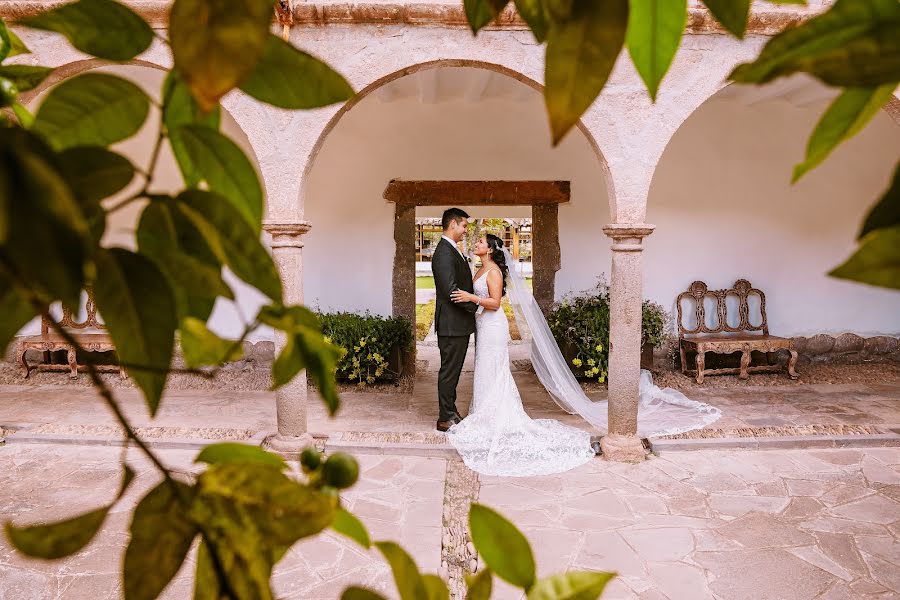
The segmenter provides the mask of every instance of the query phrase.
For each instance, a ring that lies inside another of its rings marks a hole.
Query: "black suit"
[[[448,421],[458,416],[456,405],[456,389],[467,351],[470,335],[475,332],[475,315],[479,305],[470,302],[457,304],[452,302],[450,295],[453,290],[457,289],[473,293],[472,273],[468,264],[453,244],[442,238],[435,249],[432,259],[432,267],[436,288],[435,326],[441,357],[441,365],[438,379],[439,421]]]

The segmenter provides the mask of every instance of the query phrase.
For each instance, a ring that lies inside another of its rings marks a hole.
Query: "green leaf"
[[[117,193],[127,186],[134,177],[134,167],[126,157],[101,147],[91,146],[68,148],[58,154],[60,169],[82,206],[87,202],[96,203]]]
[[[169,142],[186,184],[189,187],[197,187],[200,182],[200,175],[192,165],[186,149],[178,134],[178,129],[185,125],[202,125],[218,131],[221,118],[221,108],[217,105],[206,113],[202,111],[187,86],[175,71],[170,71],[163,85],[163,104],[164,108],[163,121],[169,136]]]
[[[256,99],[271,105],[288,109],[308,109],[321,107],[348,100],[355,94],[347,80],[322,61],[294,47],[288,42],[273,34],[269,34],[262,57],[246,80],[241,84],[240,89]],[[285,77],[284,73],[290,73],[291,77]]]
[[[473,544],[489,568],[500,577],[510,583],[526,590],[531,588],[535,580],[535,563],[529,543],[524,536],[513,524],[491,509],[479,504],[471,504],[469,516],[469,526]]]
[[[12,104],[12,109],[22,127],[28,129],[33,125],[34,117],[30,111],[23,105],[17,101]]]
[[[122,78],[102,73],[86,73],[64,81],[50,91],[38,110],[32,130],[45,138],[57,150],[83,145],[108,146],[132,136],[141,128],[149,113],[150,99],[138,86]]]
[[[490,600],[493,582],[491,569],[486,568],[479,571],[475,576],[467,577],[467,584],[468,592],[465,600]]]
[[[188,508],[194,490],[182,482],[163,480],[140,501],[135,509],[130,529],[130,540],[125,553],[123,572],[125,600],[155,600],[179,570],[199,529],[188,517]]]
[[[9,284],[0,279],[0,285],[4,289],[0,289],[0,315],[4,315],[0,322],[0,351],[4,351],[15,336],[17,332],[35,317],[35,312],[25,299],[21,298]]]
[[[363,547],[369,549],[372,545],[370,537],[364,525],[351,513],[343,508],[338,508],[335,514],[335,518],[331,525],[332,529],[341,534],[355,541]]]
[[[241,345],[234,340],[223,339],[208,329],[205,322],[193,317],[185,317],[181,322],[181,344],[186,366],[192,369],[202,366],[219,365],[226,362],[238,360],[243,356]]]
[[[425,583],[414,561],[400,546],[393,542],[376,542],[375,545],[385,558],[391,567],[394,580],[397,586],[399,594],[401,600],[420,600],[429,598]]]
[[[554,20],[551,24],[547,39],[545,74],[545,99],[550,121],[554,146],[563,138],[595,100],[604,86],[614,66],[625,39],[629,9],[628,0],[607,0],[601,3],[590,0],[574,0],[571,14],[566,20]]]
[[[13,82],[18,92],[23,92],[31,90],[38,86],[42,82],[53,72],[53,68],[25,65],[0,65],[0,77],[7,79]]]
[[[263,54],[268,37],[274,2],[270,0],[175,0],[171,8],[169,37],[174,56],[175,66],[181,74],[204,110],[212,109],[222,96],[239,85],[248,77]]]
[[[655,102],[659,85],[670,66],[678,49],[687,20],[687,0],[631,0],[626,41],[633,63],[646,85],[651,97]]]
[[[754,62],[740,65],[729,76],[734,81],[745,83],[763,83],[798,72],[807,72],[829,85],[844,87],[874,87],[900,80],[900,4],[895,0],[837,0],[828,11],[794,28],[789,28],[775,36],[768,42]]]
[[[841,143],[859,133],[881,108],[892,98],[892,94],[897,85],[894,83],[876,88],[850,88],[845,90],[832,103],[819,121],[807,145],[805,161],[795,166],[791,182],[797,182],[805,173],[819,165]]]
[[[87,222],[72,193],[57,168],[55,156],[39,137],[19,128],[4,128],[0,137],[0,213],[6,219],[0,219],[0,253],[20,280],[27,279],[27,285],[47,303],[60,298],[67,307],[77,310],[84,281],[84,265],[86,258]]]
[[[119,248],[99,249],[96,254],[97,276],[93,289],[98,310],[102,315],[119,357],[124,364],[141,366],[147,369],[128,368],[129,374],[144,393],[151,415],[155,416],[166,381],[173,353],[174,333],[177,326],[175,301],[167,281],[153,262],[141,255]]]
[[[10,33],[4,21],[0,18],[0,61],[3,61],[11,53],[12,43]]]
[[[371,590],[354,586],[350,586],[341,594],[341,600],[385,600],[384,597]]]
[[[324,340],[317,317],[311,311],[301,306],[282,307],[276,306],[266,306],[261,309],[257,318],[263,323],[288,333],[285,346],[273,364],[273,387],[277,388],[294,378],[302,369],[306,368],[309,376],[315,383],[331,415],[335,414],[340,404],[334,375],[337,362],[340,358],[340,349]]]
[[[746,29],[750,10],[751,0],[703,0],[704,3],[716,19],[720,23],[737,38],[743,39]]]
[[[30,51],[15,32],[8,30],[8,34],[11,46],[7,57],[11,57],[24,54],[29,54]]]
[[[466,16],[472,30],[475,34],[499,15],[509,1],[507,0],[463,0],[464,8]]]
[[[256,446],[242,443],[226,442],[207,446],[199,453],[194,462],[210,464],[240,464],[252,463],[263,464],[283,470],[288,467],[284,460],[279,456]]]
[[[255,169],[239,146],[224,135],[212,128],[200,125],[187,125],[171,132],[187,155],[190,174],[185,175],[185,181],[205,181],[209,189],[229,200],[244,217],[258,236],[261,230],[263,203],[262,189]]]
[[[527,600],[595,600],[600,597],[607,584],[617,574],[608,572],[570,571],[548,577],[539,580],[527,595]]]
[[[844,263],[833,270],[828,274],[834,277],[851,280],[875,286],[896,289],[900,289],[900,224],[894,226],[876,229],[863,237],[857,251]]]
[[[194,317],[203,320],[208,319],[218,296],[233,299],[233,292],[223,280],[221,263],[211,251],[199,230],[167,201],[154,201],[144,209],[137,230],[137,239],[140,252],[155,262],[168,280],[175,296],[179,318]]]
[[[528,25],[538,43],[543,43],[546,39],[548,27],[548,17],[544,7],[543,0],[515,0],[515,4],[517,12]]]
[[[861,238],[875,230],[900,225],[900,164],[898,164],[891,185],[878,202],[871,210],[867,216],[864,222],[858,237]]]
[[[200,190],[188,190],[178,195],[176,207],[195,226],[217,258],[232,269],[238,277],[255,287],[271,299],[277,302],[281,300],[282,289],[280,277],[272,259],[262,244],[259,237],[247,221],[228,200],[214,193]]]
[[[24,554],[33,558],[56,559],[72,555],[86,546],[94,537],[102,525],[109,511],[109,506],[89,512],[74,518],[47,525],[38,525],[20,528],[13,526],[10,522],[6,522],[7,537],[15,548]]]
[[[446,584],[441,578],[436,575],[430,574],[425,574],[421,576],[426,589],[426,596],[427,600],[450,600],[450,595],[449,590]]]
[[[62,33],[78,50],[99,58],[116,61],[125,61],[133,59],[149,47],[153,38],[153,33],[149,25],[137,14],[122,3],[111,0],[78,0],[25,20],[22,24],[34,28]]]
[[[205,538],[202,538],[198,548],[193,600],[221,600],[222,596],[221,589],[221,585],[214,567],[210,554],[209,545]]]
[[[230,587],[238,598],[272,598],[269,583],[272,567],[285,550],[298,540],[321,532],[333,519],[336,499],[290,479],[277,467],[259,463],[212,464],[198,479],[196,499],[191,508],[190,517],[201,526],[209,549],[216,552]]]
[[[120,498],[134,477],[133,471],[126,465],[122,483],[113,503],[73,518],[54,523],[17,528],[10,521],[4,525],[8,538],[15,548],[24,554],[33,558],[56,559],[72,555],[84,548],[95,537],[113,504]]]

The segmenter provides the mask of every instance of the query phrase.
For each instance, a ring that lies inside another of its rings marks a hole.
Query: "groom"
[[[450,294],[457,289],[473,293],[472,273],[468,263],[459,250],[457,245],[465,235],[469,215],[459,208],[450,208],[443,213],[442,222],[443,234],[433,254],[432,267],[436,288],[435,326],[441,358],[441,364],[438,379],[439,414],[436,429],[443,432],[461,420],[456,407],[456,389],[467,351],[470,335],[475,332],[475,315],[480,307],[474,303],[453,303]]]

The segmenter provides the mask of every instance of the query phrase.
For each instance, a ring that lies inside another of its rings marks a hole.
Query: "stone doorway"
[[[415,248],[416,208],[421,206],[489,207],[531,206],[534,231],[533,244],[533,286],[535,298],[542,310],[547,311],[554,301],[556,272],[561,268],[560,254],[558,209],[559,205],[570,201],[570,181],[466,181],[408,180],[392,179],[384,190],[383,199],[395,204],[394,221],[394,236],[395,248],[392,279],[392,315],[408,318],[415,330],[416,316],[416,273]],[[415,374],[415,355],[408,357],[404,372]]]

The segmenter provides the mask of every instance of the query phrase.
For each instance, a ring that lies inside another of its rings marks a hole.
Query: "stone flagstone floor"
[[[681,453],[636,465],[612,464],[598,459],[567,473],[542,478],[481,478],[479,500],[497,509],[521,527],[532,542],[541,575],[572,568],[606,569],[620,572],[604,599],[834,600],[900,597],[900,448],[860,450],[716,451]],[[120,450],[109,447],[12,445],[0,447],[0,514],[21,524],[68,516],[101,504],[113,494],[118,484]],[[437,572],[440,565],[445,460],[417,457],[361,456],[362,480],[345,498],[376,539],[395,539],[408,548],[424,571]],[[4,541],[0,542],[0,600],[104,599],[121,597],[118,573],[122,549],[127,542],[127,515],[139,493],[157,481],[146,461],[130,458],[139,476],[96,540],[78,556],[59,562],[31,561],[18,556]],[[376,554],[364,552],[348,541],[331,534],[296,545],[277,568],[273,580],[280,598],[336,598],[348,584],[366,584],[393,598],[397,597],[387,568]],[[190,599],[192,582],[189,564],[163,594],[169,600]],[[189,470],[193,452],[161,451],[166,463]],[[519,593],[501,584],[495,598],[519,598]]]

